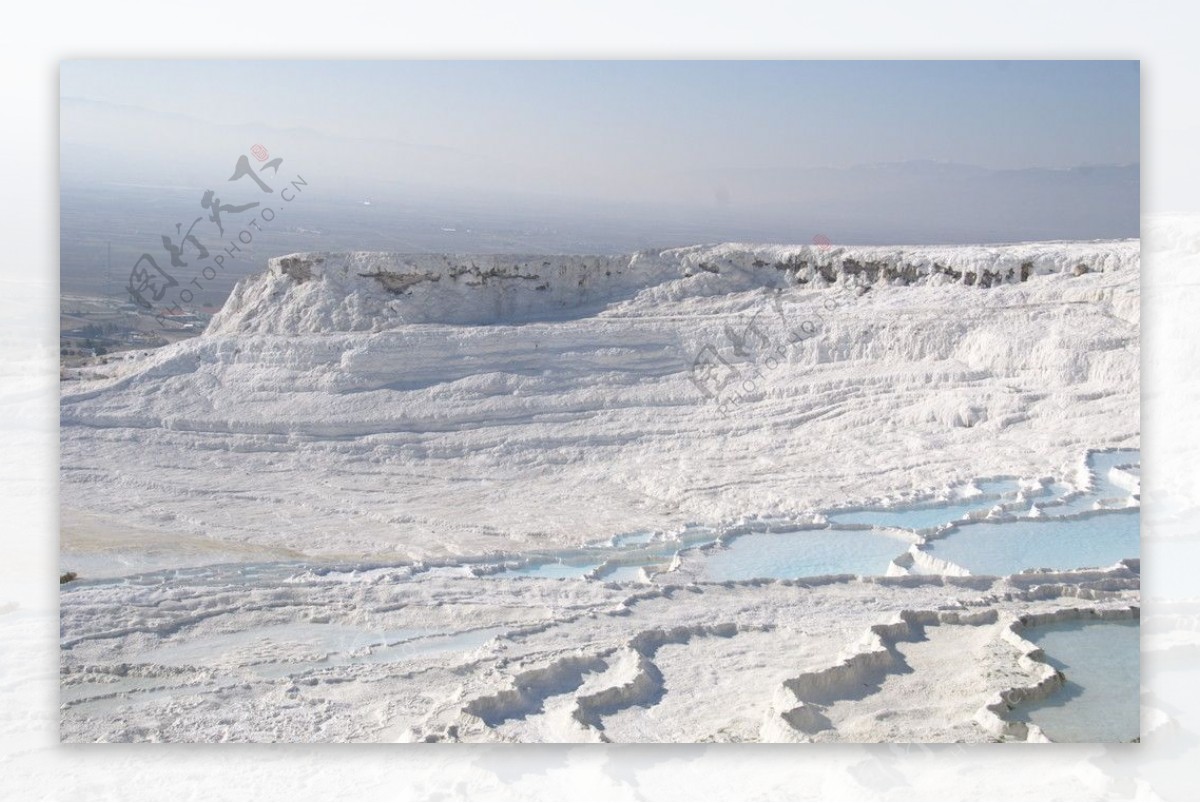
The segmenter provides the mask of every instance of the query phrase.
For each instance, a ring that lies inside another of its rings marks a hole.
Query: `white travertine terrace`
[[[619,257],[412,256],[370,253],[289,255],[241,283],[203,337],[86,369],[61,386],[63,567],[81,574],[62,594],[63,736],[69,740],[888,741],[1038,740],[1038,729],[1005,718],[1008,700],[1052,692],[1060,680],[1018,634],[1023,622],[1137,615],[1140,564],[979,578],[897,541],[897,559],[877,577],[837,576],[790,581],[707,582],[696,568],[699,549],[668,558],[634,582],[513,578],[493,567],[639,532],[673,533],[695,524],[734,534],[767,519],[815,523],[830,508],[944,498],[980,476],[1086,484],[1088,449],[1139,448],[1139,247],[1135,241],[944,247],[703,246]],[[1136,497],[1140,476],[1118,465],[1106,480]],[[139,571],[167,570],[126,584],[103,581]]]

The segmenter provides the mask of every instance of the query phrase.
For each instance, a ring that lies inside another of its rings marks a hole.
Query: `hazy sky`
[[[290,168],[317,176],[329,190],[369,195],[389,186],[413,192],[546,195],[617,202],[738,209],[747,216],[781,208],[805,214],[825,197],[850,216],[866,179],[847,176],[844,194],[836,176],[811,170],[930,160],[1004,171],[1139,163],[1139,68],[1137,62],[266,62],[176,62],[66,61],[61,68],[63,179],[175,184],[210,181],[255,141],[286,157]],[[1137,216],[1135,186],[1112,191],[1111,218]],[[1011,204],[1028,203],[1014,183],[1007,183]],[[945,193],[957,192],[963,176],[948,176]],[[975,186],[971,198],[989,194]]]

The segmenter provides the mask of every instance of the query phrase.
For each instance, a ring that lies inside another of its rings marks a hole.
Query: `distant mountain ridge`
[[[644,228],[657,234],[644,245],[726,240],[785,241],[822,234],[839,243],[1012,242],[1057,239],[1110,239],[1138,237],[1140,222],[1140,164],[1110,164],[1010,169],[928,160],[833,166],[798,166],[786,164],[720,165],[704,170],[640,172],[618,186],[601,187],[581,174],[530,171],[478,153],[437,144],[334,135],[317,130],[260,123],[220,124],[194,117],[70,97],[62,98],[60,158],[63,185],[130,184],[196,186],[200,191],[226,179],[237,156],[258,141],[286,160],[288,168],[305,174],[326,200],[335,195],[370,199],[374,205],[409,203],[425,208],[444,205],[466,212],[484,212],[515,221],[580,232],[602,221],[617,232]],[[729,160],[753,158],[745,154],[729,154]]]

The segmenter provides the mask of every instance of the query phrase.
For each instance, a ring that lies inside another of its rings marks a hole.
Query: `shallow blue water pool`
[[[1064,688],[1043,701],[1017,706],[1009,716],[1038,725],[1051,740],[1057,742],[1129,742],[1139,736],[1140,714],[1140,628],[1137,620],[1110,622],[1067,622],[1029,629],[1021,635],[1044,649],[1047,662],[1064,672],[1067,682]]]
[[[739,537],[724,549],[714,550],[705,557],[703,571],[705,579],[716,581],[731,581],[764,578],[790,579],[835,574],[882,575],[886,573],[890,561],[907,550],[908,544],[902,540],[871,531],[802,530],[782,533],[755,533]]]
[[[978,522],[963,524],[944,538],[931,541],[922,548],[927,553],[966,568],[973,574],[1004,576],[1019,572],[1024,569],[1044,568],[1061,570],[1108,567],[1125,558],[1139,557],[1140,508],[1132,508],[1098,513],[1076,518],[1019,519],[1001,522]]]
[[[877,527],[895,527],[914,530],[930,529],[965,518],[969,513],[981,510],[986,511],[998,503],[996,499],[984,500],[980,499],[967,502],[950,503],[927,507],[885,509],[873,509],[849,511],[828,516],[830,522],[836,524],[865,525]]]
[[[579,565],[557,562],[548,562],[520,567],[508,570],[502,573],[503,576],[514,577],[563,578],[572,578],[579,579],[599,565],[598,563],[594,563]]]

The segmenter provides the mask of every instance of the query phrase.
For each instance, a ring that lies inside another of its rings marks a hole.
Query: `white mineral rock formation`
[[[1100,571],[993,578],[960,577],[898,540],[890,578],[833,577],[811,582],[704,583],[677,556],[627,582],[514,578],[477,569],[490,561],[611,542],[614,536],[732,525],[751,517],[814,521],[831,507],[932,498],[981,477],[1074,478],[1088,449],[1139,447],[1139,255],[1136,241],[916,248],[714,245],[609,257],[410,256],[391,254],[297,254],[272,260],[266,273],[242,281],[202,337],[84,370],[61,385],[63,565],[81,576],[63,589],[64,736],[69,739],[600,740],[1036,740],[1038,729],[1005,720],[1002,694],[1045,692],[1054,682],[1011,627],[1023,617],[1122,616],[1138,604],[1136,561]],[[1120,466],[1107,480],[1136,494],[1140,475]],[[168,569],[125,584],[103,578]]]

